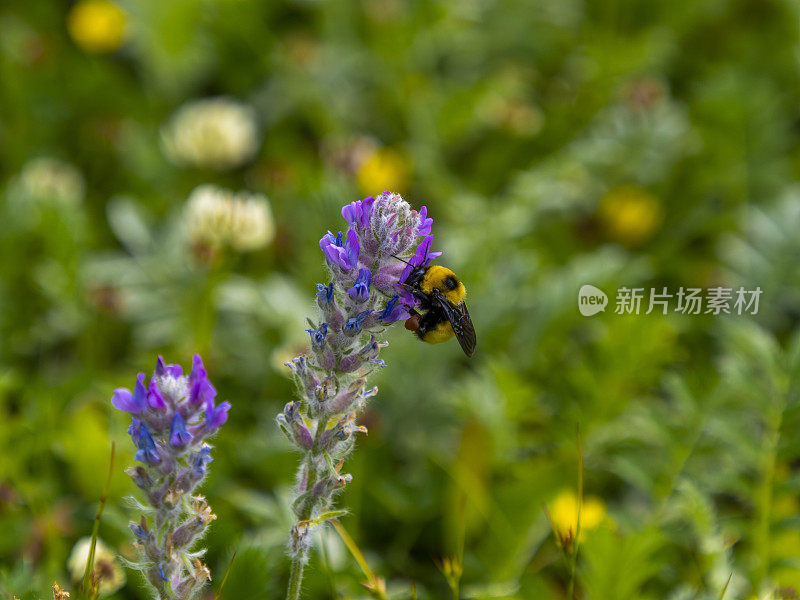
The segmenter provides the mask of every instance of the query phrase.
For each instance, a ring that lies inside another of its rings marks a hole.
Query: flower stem
[[[287,600],[300,600],[301,587],[305,563],[307,562],[308,556],[308,548],[303,548],[298,554],[292,557],[289,582],[287,592]],[[302,470],[304,464],[308,464],[308,479],[306,489],[310,490],[318,479],[319,475],[316,468],[315,452],[318,446],[319,439],[323,429],[321,420],[316,423],[316,431],[314,445],[308,452],[306,460],[302,462],[300,467]],[[300,521],[309,520],[316,509],[317,498],[313,497],[306,504],[300,516]]]
[[[81,590],[87,599],[92,597],[92,585],[91,585],[97,539],[99,531],[100,522],[109,491],[110,486],[113,475],[113,468],[115,456],[115,442],[112,441],[110,455],[109,470],[107,478],[94,520],[91,539],[90,548],[85,571],[82,582]]]
[[[304,556],[301,556],[293,559],[291,567],[289,583],[287,593],[287,600],[300,600],[301,588],[304,566]]]

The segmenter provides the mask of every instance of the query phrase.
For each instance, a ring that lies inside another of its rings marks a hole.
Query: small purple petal
[[[332,281],[328,286],[323,285],[318,283],[317,286],[318,291],[317,296],[318,305],[322,308],[329,306],[333,298],[334,286]]]
[[[111,401],[113,406],[119,410],[134,414],[140,414],[145,407],[141,404],[137,403],[134,396],[131,391],[125,388],[120,388],[115,390]]]
[[[145,374],[140,372],[137,377],[137,382],[134,389],[134,399],[139,405],[140,403],[143,407],[146,405],[147,395],[147,391],[144,384]]]
[[[200,451],[191,455],[192,465],[194,475],[199,478],[205,475],[207,465],[214,460],[210,455],[211,447],[207,445],[203,445],[200,450]]]
[[[141,525],[135,522],[130,522],[129,526],[136,537],[141,540],[146,540],[149,536],[148,531]]]
[[[216,391],[207,378],[207,373],[203,366],[202,360],[199,355],[193,355],[193,368],[189,378],[189,399],[192,404],[196,406],[213,399],[216,395]]]
[[[427,235],[417,247],[414,254],[409,260],[401,276],[400,281],[404,283],[415,267],[426,265],[442,254],[441,252],[430,252],[430,247],[433,237],[432,235]]]
[[[410,317],[408,310],[403,305],[399,303],[399,296],[394,296],[387,304],[383,311],[380,312],[378,316],[380,322],[387,325],[395,322],[399,320],[404,320]]]
[[[368,228],[372,212],[372,208],[375,198],[370,196],[363,200],[350,203],[342,208],[342,217],[353,227]]]
[[[135,459],[148,464],[156,464],[160,462],[160,457],[158,453],[153,439],[150,434],[146,424],[134,417],[131,426],[127,429],[138,449],[135,455]]]
[[[352,229],[348,230],[347,238],[344,244],[344,248],[346,255],[348,270],[357,266],[360,249],[360,246],[356,232]]]
[[[305,329],[310,335],[311,339],[312,347],[316,349],[320,349],[324,345],[325,341],[328,331],[328,323],[323,322],[318,329]]]
[[[167,375],[173,378],[180,378],[183,374],[181,365],[175,364],[166,364],[161,356],[158,356],[155,374],[158,378]]]
[[[355,299],[362,302],[369,298],[370,286],[372,279],[372,275],[369,269],[359,269],[359,274],[356,281],[352,287],[347,290],[348,294]]]
[[[347,271],[357,266],[360,247],[357,235],[352,228],[348,232],[346,241],[342,243],[343,237],[342,231],[334,238],[333,234],[329,231],[326,235],[321,238],[319,244],[329,264],[338,266],[343,270]]]
[[[340,252],[336,243],[336,239],[329,230],[320,240],[319,244],[329,264],[341,266],[339,259]]]
[[[387,295],[391,295],[395,294],[394,285],[398,283],[405,266],[401,261],[397,260],[382,265],[373,276],[372,282],[372,286],[376,288]]]
[[[205,425],[207,429],[214,430],[226,422],[231,404],[227,401],[223,402],[215,407],[212,399],[206,402],[206,423]]]
[[[166,404],[157,383],[157,378],[153,377],[150,381],[148,388],[147,398],[148,404],[151,408],[159,410],[165,408]]]
[[[416,230],[415,234],[419,236],[426,236],[430,234],[433,221],[433,219],[427,217],[427,209],[425,205],[420,208],[419,214],[420,222]]]
[[[361,326],[368,315],[372,313],[372,310],[365,310],[354,317],[348,320],[343,329],[344,333],[349,336],[353,336],[361,331]]]
[[[182,417],[176,412],[172,420],[170,428],[170,444],[177,449],[183,447],[191,441],[192,435],[187,431]]]

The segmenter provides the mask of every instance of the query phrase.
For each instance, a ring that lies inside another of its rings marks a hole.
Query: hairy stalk
[[[408,309],[416,304],[414,298],[400,286],[414,267],[426,264],[441,253],[430,253],[432,219],[428,218],[426,207],[416,212],[399,195],[385,192],[377,198],[369,197],[342,207],[342,215],[350,227],[346,234],[329,232],[319,241],[331,276],[328,285],[317,284],[317,305],[320,310],[316,320],[309,319],[310,351],[286,364],[292,369],[299,393],[299,400],[287,403],[277,418],[278,425],[290,441],[303,455],[297,473],[292,507],[298,519],[290,534],[289,553],[292,562],[286,598],[294,600],[300,597],[304,566],[309,559],[312,530],[344,511],[330,511],[334,496],[352,480],[352,475],[341,472],[344,460],[355,445],[355,433],[366,433],[366,428],[357,424],[357,416],[369,398],[377,394],[377,388],[366,388],[367,377],[374,369],[386,366],[377,356],[386,343],[375,338],[391,324],[409,317]]]

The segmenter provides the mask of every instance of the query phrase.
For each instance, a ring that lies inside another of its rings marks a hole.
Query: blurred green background
[[[571,573],[544,511],[567,539],[577,505],[579,425],[584,455],[585,500],[574,596],[594,600],[718,599],[736,599],[797,598],[800,587],[800,406],[797,375],[800,368],[800,81],[800,4],[793,0],[561,0],[546,2],[455,0],[270,0],[37,0],[0,6],[0,596],[48,599],[53,580],[75,591],[67,561],[77,541],[89,534],[114,439],[120,454],[100,534],[112,553],[131,554],[126,497],[134,487],[122,470],[133,461],[126,417],[109,406],[113,388],[132,387],[137,371],[151,372],[158,354],[187,366],[198,351],[232,415],[219,436],[205,493],[218,516],[206,541],[215,587],[237,550],[223,599],[283,598],[288,569],[283,546],[290,526],[289,493],[297,458],[274,425],[274,416],[294,393],[283,362],[307,344],[304,317],[313,310],[314,284],[326,277],[317,241],[327,229],[341,229],[341,205],[390,188],[435,217],[436,247],[464,281],[480,344],[473,360],[466,359],[456,344],[425,346],[399,326],[388,332],[387,367],[372,378],[381,391],[362,418],[370,430],[344,468],[355,477],[338,501],[352,512],[341,521],[394,597],[453,598],[446,576],[462,571],[457,594],[464,598],[563,599]],[[758,315],[614,314],[614,291],[620,287],[721,287],[763,289]],[[307,598],[365,598],[364,576],[333,529],[321,537],[304,582]],[[260,229],[247,233],[186,201],[201,184],[208,197],[250,191]],[[588,319],[577,311],[577,290],[588,282],[610,294],[609,309]],[[146,598],[138,573],[112,598]]]

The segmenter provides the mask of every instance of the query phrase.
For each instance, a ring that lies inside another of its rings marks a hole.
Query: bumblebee
[[[416,266],[401,285],[411,293],[420,303],[421,313],[413,309],[410,310],[411,317],[404,322],[407,330],[414,331],[422,341],[433,344],[445,342],[455,335],[462,349],[467,356],[472,356],[476,348],[476,334],[465,302],[466,288],[452,270],[438,265]]]

